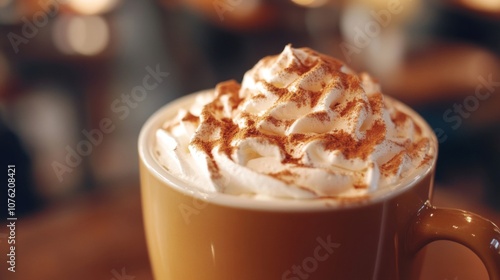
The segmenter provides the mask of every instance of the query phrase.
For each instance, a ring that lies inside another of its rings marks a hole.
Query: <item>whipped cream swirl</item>
[[[265,57],[246,73],[241,84],[234,81],[228,81],[218,84],[214,90],[198,95],[191,107],[180,110],[176,118],[167,122],[157,133],[157,150],[160,162],[170,171],[198,187],[206,190],[240,195],[244,194],[275,198],[309,198],[364,197],[376,190],[392,184],[419,168],[430,165],[433,153],[430,138],[398,102],[383,96],[377,83],[366,74],[357,74],[338,60],[306,48],[295,49],[288,45],[280,55]]]

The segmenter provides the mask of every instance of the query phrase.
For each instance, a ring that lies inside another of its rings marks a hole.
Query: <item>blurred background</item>
[[[188,93],[212,87],[218,82],[229,79],[239,80],[262,56],[280,53],[288,42],[297,47],[307,46],[346,61],[356,70],[370,72],[379,80],[385,93],[406,102],[422,114],[433,127],[441,143],[436,178],[436,204],[473,210],[500,223],[500,2],[495,0],[145,0],[0,0],[0,166],[7,174],[7,165],[16,165],[16,195],[18,274],[7,273],[5,269],[8,231],[5,227],[0,228],[0,279],[151,279],[143,232],[140,205],[136,141],[141,126],[152,113],[167,102]],[[7,182],[0,190],[0,218],[7,218]],[[446,270],[426,279],[455,279],[454,270]],[[477,273],[460,271],[460,279],[479,279]],[[474,255],[466,260],[481,265]],[[462,260],[457,257],[454,267]]]

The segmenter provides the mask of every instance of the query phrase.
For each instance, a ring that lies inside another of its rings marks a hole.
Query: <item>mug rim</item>
[[[416,112],[405,104],[384,94],[384,98],[387,98],[394,102],[406,113],[410,114],[423,130],[428,132],[430,139],[433,158],[431,163],[426,168],[418,170],[418,173],[398,181],[370,194],[370,198],[357,201],[341,202],[333,198],[307,199],[293,199],[277,198],[263,199],[246,196],[241,196],[217,192],[207,192],[195,186],[191,186],[186,182],[166,170],[155,157],[154,153],[155,133],[169,117],[176,114],[178,110],[171,110],[171,108],[182,107],[190,102],[196,95],[211,92],[212,88],[192,93],[168,102],[149,117],[142,127],[138,139],[138,148],[140,164],[145,166],[148,172],[166,185],[188,196],[192,196],[194,200],[199,200],[227,207],[268,211],[302,212],[307,211],[328,211],[363,207],[389,200],[410,189],[429,176],[433,177],[438,154],[437,138],[428,123]]]

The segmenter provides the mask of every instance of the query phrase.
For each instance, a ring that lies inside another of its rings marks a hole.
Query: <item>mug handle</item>
[[[418,211],[417,216],[410,226],[408,234],[407,245],[407,249],[410,254],[415,254],[426,245],[434,241],[441,240],[447,240],[456,242],[465,246],[472,250],[482,261],[487,269],[490,280],[500,280],[500,229],[492,222],[478,215],[468,212],[462,210],[437,208],[432,206],[428,202]]]

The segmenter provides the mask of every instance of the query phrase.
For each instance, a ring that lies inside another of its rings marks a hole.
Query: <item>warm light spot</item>
[[[322,6],[328,2],[328,0],[293,0],[291,1],[299,5],[307,7],[318,7]]]
[[[462,0],[463,4],[473,9],[485,11],[500,11],[500,1],[496,0]]]
[[[106,12],[112,9],[118,4],[118,0],[68,0],[68,4],[71,8],[80,13],[88,15],[93,15]]]
[[[215,263],[215,252],[214,245],[212,242],[211,246],[211,250],[213,262]]]
[[[69,23],[68,30],[68,40],[71,47],[78,53],[86,55],[94,55],[103,51],[108,44],[109,40],[109,29],[105,20],[100,17],[76,17]]]
[[[60,51],[66,54],[77,54],[90,56],[100,54],[108,45],[110,40],[108,23],[101,17],[95,16],[67,16],[58,18],[55,23],[53,37],[54,43]]]
[[[261,2],[261,0],[244,0],[246,1],[242,1],[235,6],[234,7],[234,12],[237,14],[245,16],[245,15],[249,15],[256,11],[260,6]]]
[[[465,218],[468,223],[471,223],[472,221],[472,217],[470,216],[466,216]]]

